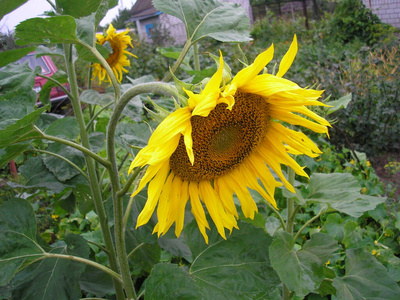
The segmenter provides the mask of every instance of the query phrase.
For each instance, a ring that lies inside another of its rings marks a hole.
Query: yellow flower
[[[176,110],[161,122],[150,138],[147,146],[140,151],[131,164],[129,172],[138,167],[149,165],[133,197],[148,184],[148,200],[137,221],[137,226],[146,225],[157,206],[158,223],[153,230],[159,235],[165,234],[175,222],[175,236],[179,236],[183,228],[185,209],[189,200],[192,212],[197,222],[200,231],[208,243],[206,228],[210,228],[205,213],[206,208],[220,235],[225,239],[225,228],[230,231],[237,226],[238,213],[233,200],[233,193],[239,199],[244,217],[253,218],[258,209],[248,189],[254,189],[275,207],[274,192],[276,187],[283,185],[274,179],[270,168],[290,191],[295,192],[293,187],[286,179],[281,169],[281,165],[288,165],[299,175],[308,177],[304,171],[289,154],[305,154],[311,157],[316,157],[320,150],[305,134],[285,127],[284,123],[303,126],[319,133],[327,133],[328,122],[306,107],[312,105],[325,105],[317,100],[322,92],[310,89],[304,89],[292,82],[282,78],[290,66],[297,52],[296,35],[290,47],[282,60],[277,75],[259,74],[273,57],[273,45],[255,59],[254,63],[238,72],[228,85],[220,88],[223,71],[223,60],[221,55],[219,68],[199,94],[188,91],[188,106]]]
[[[98,44],[103,45],[107,42],[110,44],[112,51],[106,60],[110,66],[114,73],[118,81],[121,82],[122,78],[122,72],[127,73],[128,71],[124,68],[131,65],[128,59],[127,55],[130,55],[136,58],[138,57],[131,53],[126,50],[128,45],[133,47],[131,43],[131,38],[128,34],[130,29],[120,33],[116,33],[116,31],[112,24],[110,24],[107,30],[107,37],[102,34],[96,34],[97,42]],[[99,79],[99,84],[101,84],[103,80],[106,82],[110,82],[110,78],[105,69],[101,64],[95,63],[93,66],[93,76],[92,80],[98,77]]]

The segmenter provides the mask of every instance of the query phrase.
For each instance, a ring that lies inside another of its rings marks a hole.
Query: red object
[[[36,57],[34,52],[24,57],[17,61],[17,63],[22,63],[28,61],[29,67],[34,70],[37,66],[41,67],[41,75],[48,77],[52,77],[57,70],[57,68],[55,65],[50,56],[44,56]],[[53,104],[53,102],[61,102],[67,99],[69,97],[65,93],[61,87],[57,86],[52,88],[50,94],[50,100]],[[38,93],[40,92],[43,86],[47,81],[45,78],[37,76],[35,80],[34,90]],[[69,89],[69,85],[67,83],[62,85],[68,89]]]

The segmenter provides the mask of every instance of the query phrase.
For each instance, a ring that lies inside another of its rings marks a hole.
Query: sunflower
[[[130,29],[120,33],[116,33],[116,31],[112,24],[110,24],[107,30],[107,37],[102,34],[96,34],[97,42],[98,44],[103,45],[107,42],[110,44],[112,51],[106,60],[112,69],[119,83],[121,82],[122,78],[122,72],[127,73],[129,72],[124,68],[131,65],[128,59],[127,55],[130,55],[136,58],[138,57],[126,50],[128,45],[132,47],[131,38],[128,34]],[[98,77],[99,79],[99,84],[101,84],[103,80],[110,83],[110,78],[105,69],[101,64],[95,63],[93,66],[93,76],[92,80]],[[107,79],[105,80],[106,75]]]
[[[199,94],[187,91],[189,105],[176,110],[161,122],[150,138],[147,146],[140,151],[131,164],[129,172],[138,167],[149,166],[132,198],[148,184],[148,199],[137,220],[137,227],[146,224],[157,207],[158,222],[153,230],[160,235],[165,234],[175,222],[175,236],[180,235],[184,225],[184,216],[186,205],[190,201],[191,211],[206,242],[208,242],[206,231],[209,227],[204,208],[206,208],[220,235],[226,239],[225,229],[231,230],[237,227],[238,213],[232,196],[236,194],[245,217],[253,219],[258,207],[249,192],[249,188],[258,192],[277,209],[274,197],[275,188],[284,184],[289,191],[296,192],[282,172],[281,165],[285,165],[293,169],[297,175],[309,177],[291,156],[302,154],[315,158],[321,151],[304,133],[287,128],[284,124],[299,125],[319,133],[328,133],[328,122],[307,108],[307,106],[325,105],[317,100],[323,92],[302,88],[293,82],[282,78],[291,65],[297,52],[297,40],[295,36],[288,51],[283,58],[276,75],[266,74],[259,74],[272,59],[274,50],[273,45],[255,59],[254,63],[243,69],[226,85],[221,88],[224,61],[221,54],[219,68]],[[276,180],[272,173],[273,171],[282,182]]]

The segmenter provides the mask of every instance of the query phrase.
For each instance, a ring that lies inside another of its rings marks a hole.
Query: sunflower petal
[[[288,70],[292,64],[297,53],[298,49],[297,41],[297,37],[295,33],[294,38],[289,49],[282,59],[280,64],[278,73],[275,75],[278,77],[282,77]]]

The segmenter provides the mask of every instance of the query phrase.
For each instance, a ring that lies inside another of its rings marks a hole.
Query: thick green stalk
[[[198,43],[194,43],[193,48],[194,46],[194,68],[196,71],[200,71],[200,64],[198,48]]]
[[[114,232],[117,255],[121,271],[121,274],[125,290],[129,299],[137,299],[129,269],[128,257],[126,252],[124,228],[123,223],[123,202],[122,195],[117,193],[120,191],[120,185],[115,150],[115,133],[117,125],[122,113],[123,109],[134,96],[144,93],[159,93],[177,96],[176,89],[170,85],[165,83],[156,82],[154,83],[147,83],[135,86],[124,93],[116,104],[113,111],[108,125],[106,143],[107,141],[107,159],[111,162],[111,166],[109,169],[114,209]]]
[[[115,250],[110,229],[108,225],[108,220],[102,198],[101,187],[98,181],[95,163],[91,157],[85,152],[85,157],[92,195],[99,220],[105,245],[108,252],[107,253],[111,269],[115,272],[119,272]],[[76,77],[75,69],[72,57],[72,45],[64,45],[64,49],[66,61],[66,65],[70,86],[72,96],[71,100],[76,118],[80,129],[80,134],[82,145],[85,148],[89,151],[90,147],[89,140],[80,103],[78,87]],[[119,300],[125,299],[122,286],[120,282],[113,278],[113,281],[116,292],[117,298]]]

